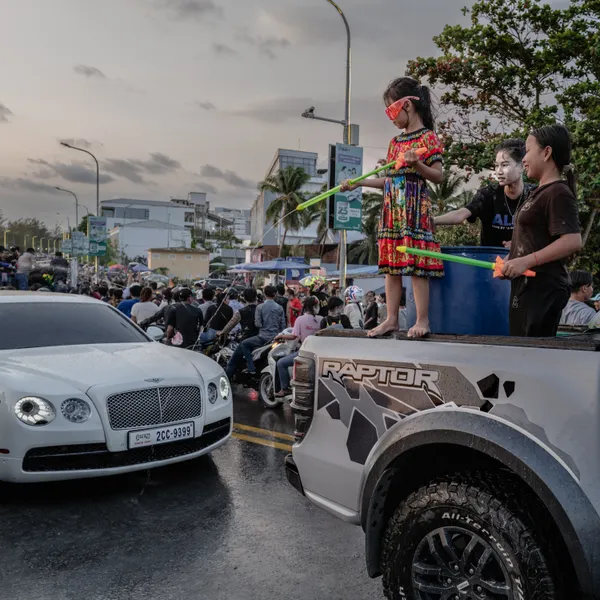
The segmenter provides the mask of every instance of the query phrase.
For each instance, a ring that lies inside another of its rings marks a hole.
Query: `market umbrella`
[[[327,282],[326,278],[320,275],[310,275],[301,279],[299,283],[303,286],[307,287],[316,286],[314,285],[320,286],[326,284]]]
[[[142,264],[138,264],[132,268],[132,271],[135,272],[148,272],[152,270],[148,268],[148,267]]]
[[[109,265],[109,270],[113,271],[118,270],[123,270],[126,268],[122,265],[119,264]]]

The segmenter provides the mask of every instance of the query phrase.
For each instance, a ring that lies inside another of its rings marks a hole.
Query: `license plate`
[[[128,432],[128,447],[131,449],[145,446],[162,444],[185,439],[194,438],[195,431],[194,422],[187,422],[174,425],[132,431]]]

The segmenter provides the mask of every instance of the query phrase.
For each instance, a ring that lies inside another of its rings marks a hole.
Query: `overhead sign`
[[[90,216],[88,219],[89,256],[103,256],[106,254],[107,244],[107,226],[106,217],[94,217]]]
[[[349,230],[360,231],[362,227],[362,188],[360,187],[353,191],[334,195],[332,199],[332,229],[337,230]],[[355,178],[362,174],[363,160],[363,148],[341,144],[336,144],[331,150],[334,166],[335,186],[339,185],[342,181]]]

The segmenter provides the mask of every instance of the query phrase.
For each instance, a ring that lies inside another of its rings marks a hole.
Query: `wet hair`
[[[172,301],[173,297],[173,293],[171,289],[172,288],[167,288],[163,290],[162,295],[163,299],[169,303],[169,305]]]
[[[134,298],[140,298],[141,293],[142,291],[142,287],[138,284],[132,284],[129,289],[131,297]]]
[[[215,295],[215,291],[212,287],[208,287],[202,290],[202,299],[207,302],[212,301]]]
[[[514,138],[510,139],[507,139],[501,142],[496,148],[496,154],[502,151],[518,164],[522,163],[524,157],[526,152],[525,141],[519,138]]]
[[[228,297],[224,292],[220,292],[222,293],[217,294],[216,299],[216,303],[219,308],[220,308],[223,303],[228,299]]]
[[[277,292],[278,294],[284,296],[286,291],[285,288],[285,287],[283,284],[279,284],[276,286]]]
[[[344,303],[342,299],[337,296],[332,296],[329,300],[327,306],[329,312],[333,311],[338,308],[344,306]]]
[[[275,298],[277,291],[275,287],[270,285],[269,285],[264,288],[264,293],[267,298],[271,299]]]
[[[252,288],[248,288],[244,290],[242,295],[244,299],[247,303],[252,303],[256,301],[257,299],[257,293],[256,289]]]
[[[593,285],[593,280],[592,275],[588,272],[584,270],[574,270],[569,273],[570,284],[572,292],[579,292],[582,287],[589,286]]]
[[[303,303],[303,312],[315,316],[316,312],[318,312],[319,306],[320,304],[319,299],[314,296],[308,296]]]
[[[574,195],[576,195],[576,178],[574,170],[571,164],[571,137],[567,128],[561,125],[554,125],[541,127],[532,131],[531,135],[536,138],[538,145],[542,148],[550,147],[552,151],[552,159],[560,172],[565,174],[567,182]]]
[[[181,302],[185,302],[192,297],[192,291],[188,288],[184,288],[180,290],[179,295]]]
[[[385,292],[381,292],[383,293],[379,294],[383,302],[386,303],[386,294]]]
[[[113,289],[110,295],[116,299],[121,300],[123,296],[123,290],[121,289]]]
[[[152,299],[153,291],[150,287],[144,287],[141,292],[140,298],[141,302],[147,302],[151,300]]]
[[[101,296],[105,297],[108,293],[108,286],[105,284],[103,284],[98,287],[98,292]]]
[[[293,289],[289,288],[287,290],[287,294],[290,296],[295,297],[295,293]]]
[[[172,298],[174,302],[179,302],[181,301],[180,294],[180,290],[175,288],[172,292]]]
[[[418,81],[410,77],[401,77],[392,81],[386,89],[383,95],[383,99],[390,104],[408,96],[414,96],[419,98],[419,100],[411,100],[413,103],[417,112],[421,118],[425,127],[430,130],[434,130],[435,126],[435,122],[432,105],[431,93],[428,87],[419,83]]]

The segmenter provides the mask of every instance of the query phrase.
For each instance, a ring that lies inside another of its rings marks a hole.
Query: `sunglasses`
[[[415,96],[406,96],[396,101],[387,107],[386,106],[385,112],[389,119],[393,121],[396,119],[399,114],[405,107],[405,102],[408,100],[420,100],[420,98]]]

